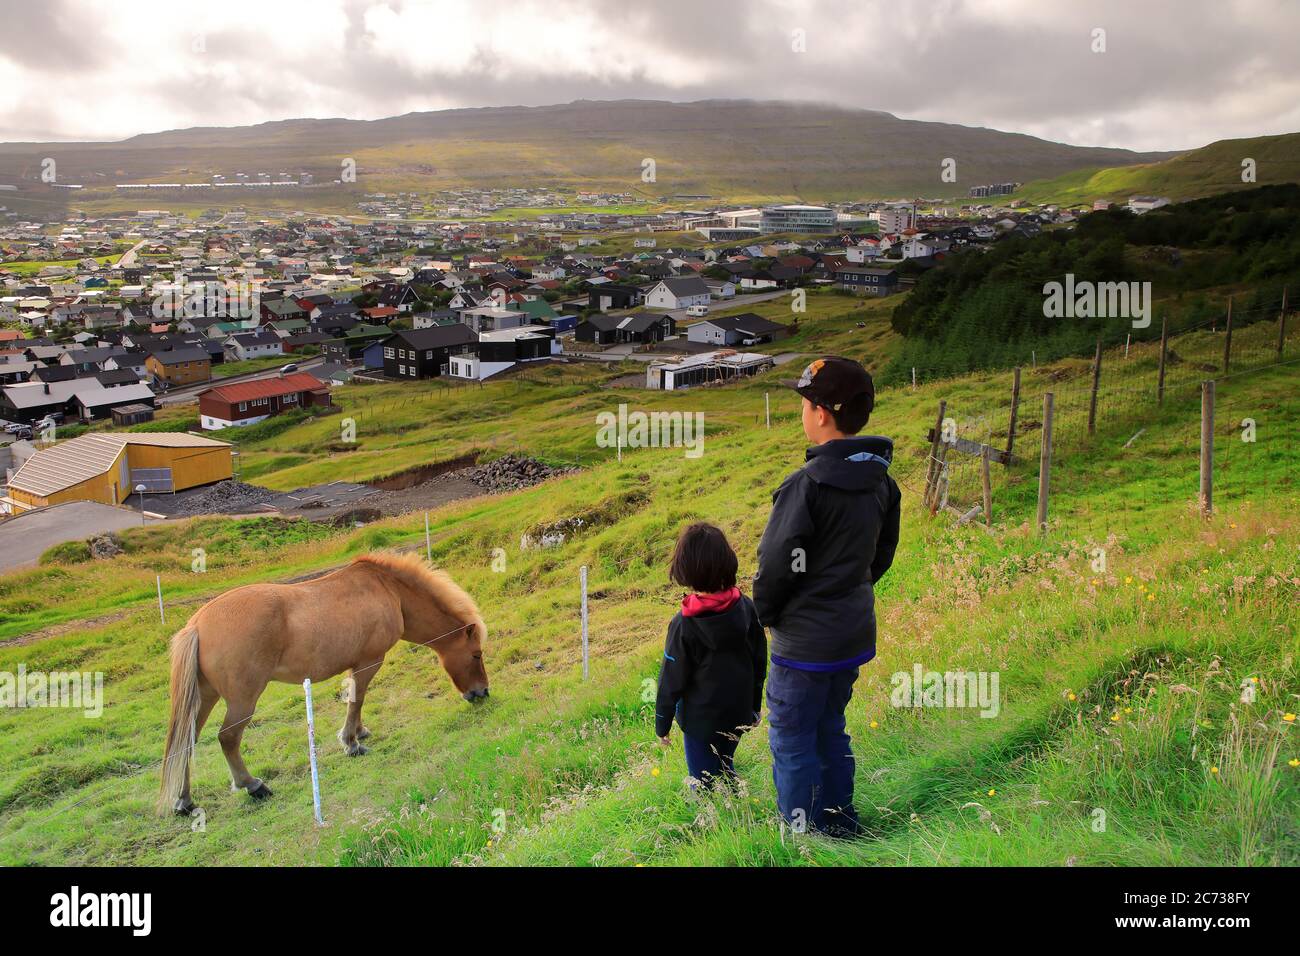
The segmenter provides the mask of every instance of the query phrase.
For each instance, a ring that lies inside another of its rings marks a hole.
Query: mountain
[[[202,127],[146,134],[111,143],[0,143],[0,181],[38,192],[41,159],[56,158],[60,182],[84,185],[74,198],[79,206],[119,182],[199,182],[214,174],[311,171],[319,184],[337,179],[344,159],[356,160],[357,184],[349,189],[317,189],[317,194],[432,189],[465,186],[558,186],[635,192],[651,201],[698,194],[745,202],[781,197],[809,201],[919,195],[963,195],[971,184],[1053,178],[1083,168],[1123,166],[1166,159],[1170,154],[1072,146],[990,129],[902,119],[884,112],[805,103],[709,100],[689,103],[626,100],[575,102],[556,106],[464,109],[416,113],[378,120],[298,119],[229,128]],[[942,182],[941,165],[947,157],[956,161],[956,183]],[[642,181],[643,159],[655,160],[655,182]]]
[[[1270,185],[1300,181],[1300,132],[1279,135],[1217,141],[1206,146],[1157,162],[1107,168],[1075,170],[1054,178],[1029,183],[1016,194],[1031,201],[1070,204],[1100,199],[1123,200],[1134,194],[1153,194],[1181,200]],[[1243,162],[1246,158],[1255,160],[1255,182],[1242,182]]]

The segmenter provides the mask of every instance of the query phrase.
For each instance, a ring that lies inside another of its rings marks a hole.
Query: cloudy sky
[[[502,105],[541,105],[581,99],[651,98],[678,101],[734,97],[811,100],[887,111],[903,117],[1013,130],[1073,144],[1180,150],[1224,138],[1300,130],[1300,3],[1293,0],[747,0],[383,0],[25,0],[0,0],[0,141],[108,139],[182,127],[239,125],[296,117],[377,118],[419,110]]]

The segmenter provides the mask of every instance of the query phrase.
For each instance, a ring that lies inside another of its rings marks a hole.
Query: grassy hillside
[[[1300,132],[1280,135],[1220,141],[1162,161],[1114,167],[1073,170],[1056,177],[1027,183],[1015,195],[1028,201],[1066,205],[1091,202],[1097,199],[1125,202],[1131,195],[1155,195],[1181,200],[1252,188],[1256,185],[1300,182]],[[1242,182],[1242,161],[1248,158],[1256,161],[1256,181],[1251,183]]]
[[[148,203],[252,203],[258,206],[350,211],[363,193],[474,187],[565,187],[635,192],[648,202],[693,203],[676,197],[701,194],[746,204],[791,199],[814,201],[937,194],[985,182],[1038,180],[1083,167],[1150,161],[1166,155],[1072,146],[990,129],[900,119],[887,113],[806,103],[735,101],[668,102],[627,100],[610,102],[580,101],[559,106],[452,110],[411,114],[374,121],[296,120],[225,129],[199,128],[142,135],[115,143],[0,144],[0,182],[19,184],[23,192],[6,195],[14,209],[25,201],[72,205],[95,211],[138,208],[145,198],[113,196],[111,185],[120,182],[191,182],[242,171],[310,171],[320,185],[339,179],[342,160],[355,159],[358,182],[350,187],[319,185],[277,197],[149,195]],[[43,157],[56,158],[61,182],[83,184],[77,195],[36,185]],[[958,160],[959,182],[954,187],[940,180],[940,161],[947,156]],[[641,179],[645,157],[656,160],[655,182]]]
[[[904,533],[895,566],[879,585],[880,657],[864,668],[848,716],[858,755],[858,802],[874,838],[849,845],[780,831],[762,730],[740,744],[741,795],[687,801],[680,745],[664,753],[653,744],[650,698],[665,626],[680,596],[663,571],[678,528],[694,518],[719,522],[737,547],[747,588],[772,489],[802,458],[795,401],[768,380],[675,395],[606,388],[619,369],[445,391],[426,385],[373,389],[368,410],[356,390],[341,392],[346,414],[359,414],[357,451],[331,451],[339,416],[266,435],[246,448],[246,468],[280,488],[313,476],[389,473],[477,448],[584,463],[583,472],[518,493],[459,502],[431,514],[433,559],[475,595],[489,624],[490,702],[473,709],[461,702],[427,650],[396,647],[366,699],[371,754],[348,759],[330,736],[344,716],[335,678],[316,689],[325,828],[312,825],[301,688],[270,687],[245,738],[246,761],[276,792],[265,805],[231,793],[212,725],[203,733],[195,765],[195,799],[206,811],[206,829],[150,816],[166,712],[166,639],[203,599],[242,582],[289,578],[382,546],[424,547],[423,515],[337,531],[271,519],[212,519],[126,532],[127,553],[108,564],[64,555],[65,562],[0,578],[0,668],[103,670],[108,705],[98,721],[60,710],[0,711],[0,863],[691,864],[1292,864],[1300,856],[1300,732],[1291,718],[1300,706],[1300,518],[1295,511],[1300,405],[1292,364],[1221,381],[1217,515],[1195,516],[1197,403],[1192,388],[1172,388],[1162,408],[1122,391],[1108,399],[1097,433],[1061,443],[1050,532],[1042,539],[1029,528],[1036,472],[1031,457],[998,476],[992,529],[924,514],[918,494],[936,400],[947,397],[964,420],[1005,401],[1006,377],[987,374],[882,391],[871,429],[898,439],[895,472],[904,489]],[[692,460],[679,448],[628,450],[621,463],[595,443],[595,415],[618,405],[705,413],[705,454]],[[890,707],[891,673],[923,668],[999,672],[1000,713]],[[1078,384],[1082,363],[1068,361],[1028,373],[1022,432],[1032,436],[1039,392]],[[590,568],[592,678],[581,680],[578,634],[578,568]],[[576,516],[584,529],[555,548],[521,551],[522,535]],[[825,320],[834,336],[882,330],[886,315],[845,316]],[[162,574],[169,622],[161,625],[153,598],[154,574]],[[1258,420],[1258,443],[1236,441],[1241,418]],[[206,574],[190,572],[192,548],[209,553]],[[769,390],[775,415],[770,431],[760,417]],[[1179,354],[1199,355],[1194,341],[1175,340]],[[1187,361],[1177,383],[1204,377]],[[506,551],[505,571],[492,569],[493,549]]]

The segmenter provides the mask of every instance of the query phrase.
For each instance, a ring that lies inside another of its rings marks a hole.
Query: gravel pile
[[[181,499],[170,513],[179,516],[189,516],[218,513],[235,513],[255,508],[280,496],[280,492],[230,479],[219,482],[202,491]]]
[[[468,469],[459,474],[474,484],[490,492],[508,491],[529,487],[552,477],[576,472],[575,468],[552,468],[537,460],[513,455],[508,455],[485,464]]]

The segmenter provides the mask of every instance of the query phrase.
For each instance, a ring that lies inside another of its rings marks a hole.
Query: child
[[[859,362],[829,356],[811,363],[792,387],[801,395],[803,432],[811,443],[804,466],[786,479],[773,495],[773,507],[759,547],[759,569],[754,581],[754,603],[772,638],[772,667],[767,689],[769,735],[779,810],[789,823],[837,836],[856,836],[861,830],[852,800],[855,765],[844,716],[860,666],[875,657],[874,584],[889,569],[899,537],[900,491],[888,472],[893,450],[892,441],[882,437],[856,437],[867,422],[874,405],[874,383]]]
[[[736,588],[737,558],[721,529],[703,522],[687,526],[678,541],[669,572],[670,580],[692,589],[669,625],[656,702],[655,732],[661,744],[667,747],[674,715],[682,730],[689,776],[710,788],[716,779],[734,779],[733,759],[742,731],[758,722],[766,669],[766,640],[753,604]]]

